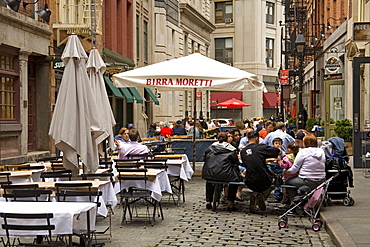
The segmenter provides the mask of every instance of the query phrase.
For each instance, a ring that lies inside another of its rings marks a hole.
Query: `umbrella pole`
[[[192,121],[194,121],[193,132],[193,145],[192,143],[193,153],[192,157],[193,163],[193,169],[195,172],[195,168],[196,152],[196,125],[195,127],[196,119],[196,96],[197,90],[198,89],[194,88],[194,100],[193,98],[194,104],[194,111],[193,116],[194,120]]]

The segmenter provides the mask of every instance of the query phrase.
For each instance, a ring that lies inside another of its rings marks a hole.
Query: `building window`
[[[0,46],[0,105],[1,111],[0,120],[2,123],[19,122],[19,108],[20,110],[19,95],[20,90],[19,83],[19,62],[17,50],[9,47]]]
[[[143,46],[144,52],[144,62],[147,63],[148,63],[148,55],[149,53],[148,48],[149,50],[148,45],[148,22],[144,20],[143,31],[143,42],[144,48]]]
[[[138,61],[140,58],[140,21],[139,21],[140,19],[138,15],[136,15],[136,57]]]
[[[266,38],[266,63],[267,67],[273,67],[274,65],[274,61],[273,57],[274,51],[274,39]]]
[[[231,38],[218,38],[216,39],[215,40],[215,59],[218,61],[228,64],[232,65],[233,61],[233,39]]]
[[[232,23],[233,21],[233,8],[232,1],[226,1],[222,2],[216,2],[215,5],[215,23]]]
[[[268,2],[266,2],[266,23],[270,24],[274,24],[274,3]]]

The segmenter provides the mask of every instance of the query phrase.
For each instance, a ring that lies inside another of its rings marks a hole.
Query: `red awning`
[[[277,98],[276,93],[270,92],[266,93],[263,93],[263,108],[276,108],[277,102]]]
[[[212,92],[210,93],[211,101],[211,109],[217,109],[217,104],[230,99],[231,98],[235,98],[239,100],[242,100],[242,92]]]

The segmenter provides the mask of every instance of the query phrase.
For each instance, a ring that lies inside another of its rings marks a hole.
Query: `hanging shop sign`
[[[341,67],[341,62],[339,58],[334,56],[332,56],[328,58],[325,63],[325,67],[324,65],[326,71],[331,74],[333,73],[337,73]]]
[[[354,23],[353,30],[354,30],[353,39],[355,41],[366,41],[370,40],[370,22],[356,22],[358,23]]]
[[[280,84],[283,85],[289,84],[289,70],[280,70]]]
[[[64,70],[65,66],[64,62],[60,59],[54,59],[52,60],[53,68],[53,69],[58,70]]]

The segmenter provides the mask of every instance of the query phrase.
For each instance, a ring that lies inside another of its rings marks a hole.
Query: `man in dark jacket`
[[[266,211],[266,206],[265,201],[269,195],[272,190],[271,186],[273,179],[274,175],[270,172],[266,164],[266,158],[277,158],[280,152],[280,149],[263,144],[259,144],[259,135],[257,131],[252,131],[247,134],[248,139],[248,143],[246,147],[241,150],[242,166],[246,167],[247,172],[245,178],[245,183],[249,189],[253,191],[250,198],[250,203],[249,208],[250,212],[254,212],[257,204],[261,211]]]
[[[228,136],[229,134],[231,139],[232,135],[225,132],[220,132],[217,137],[218,141],[209,146],[205,152],[204,157],[204,164],[202,170],[202,178],[206,180],[224,182],[239,181],[239,162],[237,154],[237,149],[227,142],[229,137]],[[229,188],[227,198],[227,211],[234,211],[235,209],[232,205],[236,197],[237,185],[229,185]],[[206,202],[207,200],[206,209],[211,209],[212,208],[211,204],[213,200],[214,189],[214,185],[210,183],[206,183]]]

